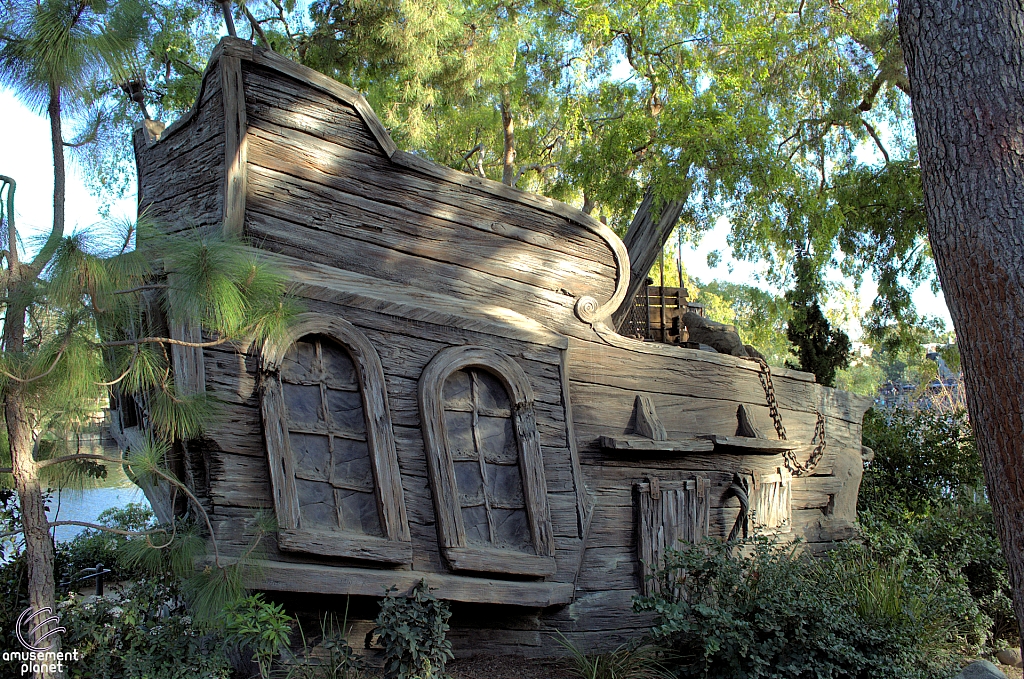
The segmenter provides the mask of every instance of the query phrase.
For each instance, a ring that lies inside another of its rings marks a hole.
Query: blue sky
[[[15,207],[17,223],[22,238],[31,242],[32,237],[48,229],[52,219],[52,162],[49,138],[49,127],[46,118],[26,109],[8,90],[0,90],[0,125],[5,132],[4,153],[0,160],[0,174],[11,176],[18,182]],[[715,229],[708,233],[697,247],[683,245],[683,261],[689,275],[705,282],[718,279],[766,287],[757,275],[764,273],[766,265],[734,260],[729,254],[730,249],[726,241],[729,230],[728,222],[721,219]],[[85,229],[103,224],[99,212],[100,203],[85,187],[81,169],[69,159],[67,177],[67,222],[69,230]],[[921,313],[942,318],[951,330],[952,325],[943,299],[932,294],[928,286],[923,286],[914,293],[914,301]],[[135,217],[135,199],[134,195],[111,206],[111,218]],[[877,290],[872,281],[865,281],[858,296],[862,307],[867,309]],[[721,261],[714,269],[707,265],[707,254],[713,251],[722,253]],[[852,288],[852,282],[837,280],[847,290]],[[851,327],[847,329],[855,337],[859,335],[859,328]]]

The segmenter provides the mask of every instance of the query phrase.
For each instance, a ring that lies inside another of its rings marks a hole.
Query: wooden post
[[[660,282],[659,291],[660,307],[661,343],[667,343],[666,319],[665,306],[666,298],[665,300],[664,271],[664,254],[663,249],[659,258]]]

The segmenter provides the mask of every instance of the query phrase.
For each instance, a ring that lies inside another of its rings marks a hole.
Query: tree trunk
[[[649,187],[640,205],[623,240],[628,252],[630,264],[630,280],[626,296],[619,308],[612,315],[612,322],[615,328],[621,327],[627,316],[637,293],[642,287],[653,265],[661,253],[665,243],[673,231],[688,198],[688,193],[678,199],[656,207],[653,189]]]
[[[54,548],[45,511],[38,465],[34,458],[34,441],[33,428],[25,396],[17,383],[11,380],[3,392],[3,405],[12,460],[12,473],[20,504],[28,575],[28,592],[30,604],[38,616],[34,622],[40,622],[47,616],[46,609],[56,615],[54,569]],[[9,356],[24,352],[25,320],[26,310],[31,301],[33,280],[52,256],[63,235],[66,181],[59,88],[51,86],[48,110],[50,119],[54,169],[53,226],[49,237],[30,265],[19,263],[16,238],[9,243],[10,268],[7,291],[8,303],[3,330],[3,349]],[[60,652],[61,640],[59,635],[47,636],[53,625],[44,625],[35,633],[33,646]],[[42,671],[34,676],[48,679],[60,675]]]
[[[36,620],[41,621],[50,614],[42,615],[47,609],[55,615],[54,548],[45,511],[39,476],[39,468],[33,456],[33,436],[31,420],[16,388],[5,393],[4,408],[12,458],[15,487],[19,496],[27,562],[29,603],[40,615]],[[47,626],[37,631],[33,645],[37,648],[59,651],[61,647],[60,635],[45,638],[51,627]],[[39,673],[39,677],[55,676],[47,673]]]
[[[512,187],[515,177],[514,166],[516,155],[514,132],[514,120],[506,97],[503,96],[501,108],[503,135],[503,162],[502,183]]]
[[[910,81],[930,238],[938,272],[961,349],[969,412],[978,443],[997,529],[1009,567],[1017,623],[1024,621],[1024,432],[1024,362],[1021,358],[1024,341],[1024,66],[1020,46],[1024,43],[1024,9],[1019,0],[968,2],[961,0],[899,0],[899,27]]]

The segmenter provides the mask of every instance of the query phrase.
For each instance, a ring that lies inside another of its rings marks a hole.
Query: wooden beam
[[[616,328],[620,328],[626,317],[636,295],[678,221],[689,195],[689,190],[678,199],[661,204],[657,204],[653,190],[649,187],[623,240],[627,250],[630,266],[629,281],[624,299],[612,315],[612,325]]]
[[[443,600],[540,608],[567,604],[571,600],[574,588],[573,583],[513,581],[403,570],[382,570],[260,560],[254,563],[256,575],[246,585],[252,588],[276,591],[313,592],[324,594],[343,594],[381,597],[386,587],[395,586],[403,593],[424,580],[435,596]],[[233,561],[222,557],[222,563]]]
[[[711,452],[715,447],[714,441],[701,439],[664,440],[656,441],[648,438],[634,437],[615,437],[601,436],[599,440],[600,447],[606,450],[622,452],[663,453],[700,452]]]
[[[220,60],[222,90],[225,124],[224,146],[225,152],[224,178],[223,229],[224,235],[237,238],[242,235],[244,223],[246,195],[248,186],[248,150],[245,96],[240,58],[233,56],[223,56]]]

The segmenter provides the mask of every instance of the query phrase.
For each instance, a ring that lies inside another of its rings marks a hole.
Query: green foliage
[[[287,647],[290,639],[292,618],[284,612],[283,606],[264,601],[262,594],[255,594],[234,602],[226,608],[223,614],[228,643],[235,644],[240,651],[251,653],[253,661],[258,665],[261,677],[267,679],[270,675],[271,665],[282,649]]]
[[[639,643],[624,644],[609,652],[593,655],[587,655],[560,633],[558,641],[569,653],[568,670],[571,675],[580,679],[668,679],[674,676],[663,667],[660,661],[661,651],[653,645]]]
[[[786,326],[792,312],[785,299],[749,285],[730,283],[716,280],[699,288],[697,299],[706,305],[706,316],[712,320],[735,325],[744,343],[752,345],[763,354],[770,365],[782,366],[791,355],[791,347],[786,337]]]
[[[95,581],[72,582],[83,569],[92,568],[101,563],[112,572],[105,577],[106,582],[128,580],[133,574],[133,570],[123,561],[122,551],[129,538],[123,535],[92,529],[87,529],[69,541],[55,543],[55,577],[60,587],[67,583],[69,589],[78,590],[90,587]],[[152,512],[144,504],[130,504],[124,507],[108,509],[101,513],[97,521],[101,525],[125,531],[145,531],[153,528],[155,524]]]
[[[848,337],[841,329],[833,328],[821,310],[819,302],[822,286],[819,275],[813,270],[810,256],[804,252],[798,255],[795,265],[796,286],[785,295],[791,305],[792,315],[787,325],[787,339],[793,344],[798,363],[786,365],[814,374],[818,382],[826,386],[834,386],[837,371],[848,367],[851,345]]]
[[[320,621],[320,641],[311,647],[303,633],[302,639],[303,649],[300,657],[279,670],[274,674],[282,679],[359,679],[364,676],[365,662],[362,657],[356,654],[345,638],[345,628],[347,620],[347,607],[346,616],[339,628],[333,615],[325,615]]]
[[[866,466],[858,502],[861,511],[867,510],[877,515],[926,514],[933,509],[961,504],[969,505],[984,497],[984,480],[980,460],[965,410],[944,411],[903,408],[869,410],[864,419],[863,442],[875,451],[875,458]]]
[[[425,581],[421,581],[408,596],[395,595],[396,588],[392,588],[383,599],[373,632],[384,649],[384,670],[386,679],[443,679],[447,676],[444,670],[446,664],[453,656],[450,643],[447,639],[448,623],[451,614],[447,603],[439,600],[430,593]]]
[[[930,562],[943,580],[964,583],[983,619],[971,635],[981,643],[990,634],[995,642],[1019,638],[1010,600],[1011,592],[1006,564],[985,492],[981,465],[966,412],[899,408],[868,411],[864,423],[864,442],[875,450],[875,457],[865,470],[859,502],[860,520],[865,538],[876,550],[913,563]]]
[[[69,664],[71,679],[183,679],[197,677],[216,679],[229,679],[230,673],[223,649],[225,641],[216,633],[202,631],[196,627],[183,605],[179,590],[171,578],[138,578],[118,596],[63,601],[59,606],[61,619],[69,631],[64,637],[65,648],[77,648],[85,658],[83,662]]]
[[[853,546],[832,554],[832,559],[818,559],[761,538],[732,545],[713,540],[670,554],[658,576],[662,592],[677,592],[637,599],[636,610],[655,612],[654,637],[678,656],[674,669],[677,676],[730,679],[783,678],[799,676],[831,677],[947,677],[952,670],[955,655],[963,643],[961,626],[971,602],[961,589],[935,577],[935,569],[915,569]]]

